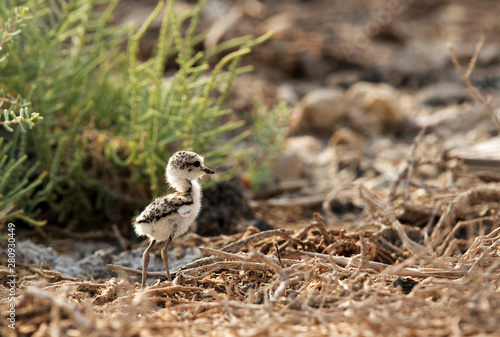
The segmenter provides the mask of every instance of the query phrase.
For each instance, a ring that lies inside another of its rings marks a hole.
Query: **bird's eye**
[[[199,161],[195,161],[193,164],[194,167],[200,167],[200,162]]]

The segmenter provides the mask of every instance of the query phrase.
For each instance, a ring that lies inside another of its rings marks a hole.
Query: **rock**
[[[334,149],[338,156],[338,163],[339,169],[350,167],[354,168],[358,167],[363,158],[366,146],[366,139],[360,134],[348,128],[342,128],[334,133],[328,142],[328,147]]]
[[[311,165],[316,159],[317,154],[321,151],[322,146],[319,140],[311,136],[301,136],[299,137],[291,137],[286,140],[285,149],[281,155],[277,157],[272,168],[272,175],[278,181],[298,179],[308,174],[307,166]]]
[[[389,85],[382,83],[378,84],[365,82],[358,82],[351,87],[346,93],[346,100],[353,108],[349,113],[350,120],[355,128],[369,135],[389,131],[396,131],[397,127],[405,120],[398,105],[401,95],[396,89]]]
[[[301,157],[298,153],[293,152],[291,153],[285,153],[279,156],[275,161],[272,170],[272,174],[275,179],[279,181],[284,180],[291,180],[300,178],[304,172],[305,166],[304,162]]]
[[[325,75],[328,71],[328,66],[324,60],[320,56],[314,55],[309,51],[305,50],[300,53],[299,66],[300,76],[309,79],[313,79],[321,81],[325,78]]]
[[[299,98],[297,93],[293,86],[289,84],[281,84],[277,89],[276,98],[280,101],[284,101],[290,104],[294,104],[298,102]]]
[[[328,142],[328,146],[332,147],[343,146],[363,150],[366,146],[366,140],[363,136],[349,128],[342,128],[333,134],[330,138]]]
[[[487,66],[496,64],[500,58],[500,43],[494,42],[485,42],[482,47],[476,63],[475,73],[482,70],[479,68]],[[477,42],[478,41],[473,41],[464,41],[456,42],[452,43],[453,48],[459,61],[465,67],[473,56]]]
[[[326,81],[327,86],[337,86],[345,88],[352,86],[355,83],[359,81],[364,74],[362,73],[367,71],[366,70],[360,71],[362,70],[355,70],[351,69],[349,70],[337,71],[332,73],[327,76]]]
[[[282,12],[272,16],[265,20],[263,25],[264,30],[270,31],[270,30],[274,31],[276,36],[282,36],[293,27],[297,23],[298,17],[293,13],[288,11],[286,12]]]
[[[500,137],[493,137],[491,139],[471,145],[454,148],[446,153],[446,158],[450,159],[453,158],[457,158],[461,160],[467,168],[469,172],[481,171],[500,172],[500,154],[498,150],[500,147]]]
[[[292,119],[292,124],[297,131],[308,132],[318,135],[324,135],[328,136],[332,134],[335,129],[336,125],[340,124],[347,116],[348,106],[345,100],[343,90],[339,89],[319,89],[307,94],[297,106]]]
[[[320,140],[314,137],[310,136],[301,136],[297,137],[291,137],[286,140],[285,147],[285,153],[290,152],[298,153],[306,164],[310,164],[315,160],[316,154],[320,152],[323,147]]]
[[[447,82],[441,82],[434,84],[430,85],[419,91],[417,95],[417,99],[421,104],[432,105],[432,106],[447,105],[451,103],[462,103],[470,99],[467,89],[463,83]]]
[[[465,24],[467,22],[469,15],[467,7],[465,5],[456,3],[450,3],[450,4],[443,6],[439,12],[438,10],[437,17],[437,21],[446,26],[452,26]]]
[[[399,52],[394,55],[395,57],[394,63],[392,64],[391,69],[397,74],[401,74],[404,76],[417,76],[428,72],[428,62],[425,51],[419,44],[415,46],[411,46],[414,48],[402,48]]]
[[[413,121],[418,128],[425,127],[441,130],[443,132],[462,132],[467,130],[479,119],[478,113],[472,110],[469,114],[464,114],[462,108],[457,105],[451,105],[435,111],[427,115],[422,114],[414,117]]]
[[[489,65],[494,64],[499,62],[500,58],[500,43],[494,42],[490,43],[485,43],[481,50],[480,54],[478,58],[478,64],[481,65]]]
[[[256,106],[256,102],[260,103],[264,106],[272,106],[277,96],[277,88],[267,80],[254,74],[243,74],[234,78],[230,91],[227,104],[232,107],[235,112],[249,111],[254,110]]]

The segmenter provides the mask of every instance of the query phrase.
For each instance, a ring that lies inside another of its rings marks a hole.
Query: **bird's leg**
[[[152,248],[156,241],[157,240],[151,240],[149,245],[143,254],[143,261],[142,280],[142,287],[144,288],[146,284],[147,276],[147,270],[150,258],[149,254]]]
[[[168,258],[167,250],[169,245],[172,240],[172,235],[166,242],[164,246],[161,251],[161,256],[164,263],[165,268],[168,281],[172,281],[171,276],[169,269]]]

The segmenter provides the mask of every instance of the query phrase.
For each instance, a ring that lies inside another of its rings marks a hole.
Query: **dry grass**
[[[251,227],[243,234],[214,238],[211,244],[201,250],[206,256],[182,268],[173,283],[158,280],[144,290],[127,276],[137,271],[122,269],[120,278],[98,283],[65,277],[53,271],[39,270],[33,275],[25,277],[20,287],[20,300],[17,306],[17,331],[9,329],[3,316],[1,331],[2,336],[26,335],[48,336],[162,336],[166,333],[174,335],[241,336],[323,336],[330,335],[353,336],[428,336],[499,335],[500,299],[498,284],[500,230],[497,212],[500,199],[500,184],[488,184],[460,191],[440,207],[440,219],[427,236],[425,227],[420,229],[420,240],[409,234],[410,226],[401,224],[393,208],[365,190],[360,190],[372,209],[365,213],[365,230],[354,232],[328,228],[320,216],[299,231],[279,229],[262,233]],[[4,316],[8,303],[3,302],[1,311]],[[412,211],[426,208],[421,205],[413,205]],[[400,211],[405,209],[404,203],[399,206]]]

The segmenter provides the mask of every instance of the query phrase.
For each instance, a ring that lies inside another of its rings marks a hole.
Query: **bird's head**
[[[214,174],[214,171],[210,169],[204,165],[204,158],[196,153],[187,151],[178,151],[170,158],[168,163],[167,170],[167,179],[171,180],[171,178],[178,180],[190,180],[188,181],[196,180],[200,178],[205,174]]]

